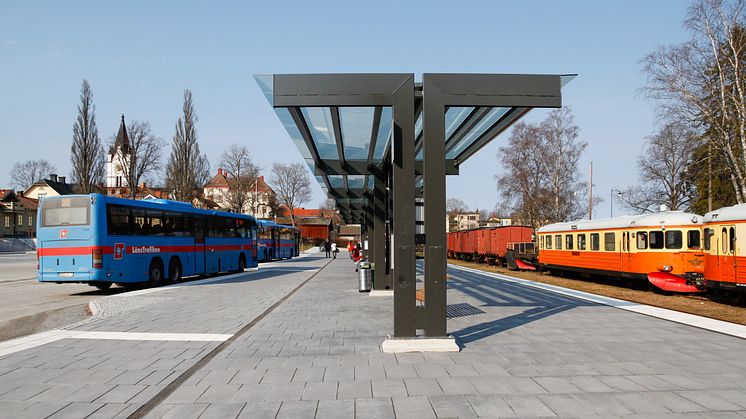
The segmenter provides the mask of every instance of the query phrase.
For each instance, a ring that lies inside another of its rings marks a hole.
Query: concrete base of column
[[[423,352],[459,352],[460,348],[456,343],[455,338],[449,336],[442,338],[395,338],[390,336],[381,344],[382,351],[385,353]]]
[[[378,290],[372,289],[369,294],[370,296],[377,297],[393,297],[395,291],[391,290]]]

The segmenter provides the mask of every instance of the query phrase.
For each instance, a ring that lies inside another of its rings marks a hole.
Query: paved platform
[[[332,260],[313,256],[263,266],[259,271],[133,295],[130,311],[75,327],[58,340],[0,357],[0,416],[19,417],[128,417],[146,404],[152,408],[146,417],[348,418],[554,417],[746,417],[746,340],[491,278],[483,274],[452,269],[449,281],[449,331],[463,346],[461,353],[383,354],[379,346],[392,328],[392,299],[357,293],[355,272],[348,258]]]

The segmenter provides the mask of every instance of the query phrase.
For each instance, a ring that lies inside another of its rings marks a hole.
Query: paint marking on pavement
[[[746,326],[700,316],[652,306],[589,293],[518,278],[506,275],[482,271],[477,269],[448,264],[448,268],[479,274],[514,283],[555,293],[620,309],[666,320],[703,329],[741,338],[746,338]]]
[[[87,331],[65,330],[56,329],[48,332],[43,332],[28,336],[7,341],[0,343],[0,356],[8,355],[17,352],[37,347],[49,343],[64,339],[83,339],[116,340],[157,341],[191,341],[214,342],[223,342],[229,339],[233,334],[176,333],[152,333]]]

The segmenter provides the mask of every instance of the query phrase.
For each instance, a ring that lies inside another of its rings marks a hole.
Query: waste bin
[[[370,292],[372,285],[372,273],[371,264],[367,262],[361,262],[360,264],[359,271],[360,275],[359,280],[359,292]]]

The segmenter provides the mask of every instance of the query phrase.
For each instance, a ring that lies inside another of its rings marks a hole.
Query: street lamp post
[[[610,218],[613,218],[613,200],[614,192],[616,192],[617,197],[621,198],[623,196],[623,192],[620,190],[616,190],[618,189],[611,188],[610,191]]]

